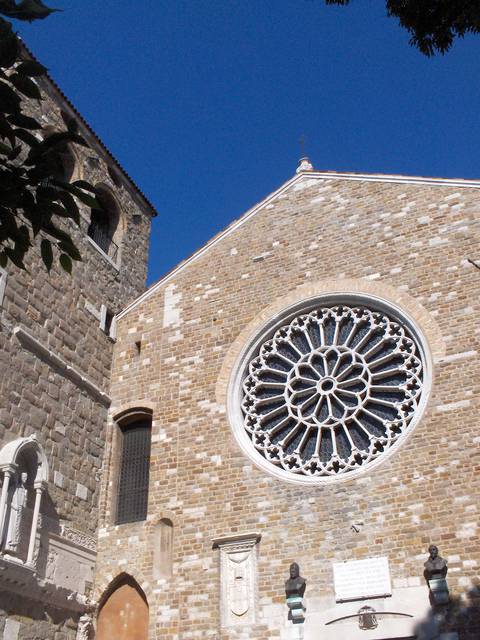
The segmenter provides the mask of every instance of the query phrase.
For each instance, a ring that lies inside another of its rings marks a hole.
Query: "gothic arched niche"
[[[163,518],[155,525],[154,534],[154,558],[153,567],[154,577],[158,579],[171,577],[172,573],[173,553],[173,539],[174,529],[172,521],[167,518]]]
[[[130,576],[125,574],[116,579],[107,591],[98,615],[96,640],[148,640],[149,609],[145,594],[136,581]]]
[[[56,160],[56,165],[53,170],[53,177],[59,181],[68,183],[81,178],[78,158],[72,144],[66,142],[55,146],[55,154],[51,161]],[[53,135],[63,133],[62,131],[56,129],[52,126],[43,127],[43,140],[45,141]]]
[[[0,495],[0,553],[6,557],[30,565],[34,564],[36,534],[38,529],[41,500],[47,485],[48,477],[48,463],[41,445],[36,441],[36,435],[25,438],[20,438],[10,442],[0,450],[0,477],[2,481]]]
[[[90,222],[87,232],[88,236],[116,263],[119,257],[119,252],[126,227],[125,218],[116,197],[108,186],[102,183],[95,184],[96,196],[97,200],[100,204],[102,208],[95,208],[91,209]]]

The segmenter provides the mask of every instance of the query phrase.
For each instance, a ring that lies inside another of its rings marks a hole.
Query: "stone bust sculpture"
[[[447,574],[448,569],[447,565],[447,561],[439,555],[437,545],[430,545],[428,550],[430,555],[426,562],[424,564],[425,569],[424,574],[426,579],[429,580],[433,578],[445,578]]]
[[[287,598],[295,596],[303,598],[305,592],[306,586],[306,580],[300,576],[300,571],[298,563],[292,563],[290,566],[290,577],[286,580],[285,585],[285,590]]]

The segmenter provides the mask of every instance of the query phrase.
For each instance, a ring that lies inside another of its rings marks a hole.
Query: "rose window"
[[[243,428],[254,447],[266,461],[294,474],[312,477],[338,476],[364,467],[390,449],[408,429],[418,410],[423,384],[423,357],[419,344],[407,326],[384,312],[367,308],[338,305],[320,308],[296,317],[289,323],[277,329],[271,338],[258,345],[246,366],[241,403]]]

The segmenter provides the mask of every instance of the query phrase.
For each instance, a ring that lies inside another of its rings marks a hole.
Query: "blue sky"
[[[156,280],[237,217],[293,175],[300,155],[299,137],[305,134],[307,151],[316,169],[479,178],[480,36],[457,42],[450,53],[429,60],[408,45],[408,34],[392,19],[385,18],[385,2],[354,0],[350,7],[327,7],[322,0],[51,0],[47,3],[65,10],[39,23],[17,25],[27,43],[90,124],[159,210],[152,232],[149,283]]]

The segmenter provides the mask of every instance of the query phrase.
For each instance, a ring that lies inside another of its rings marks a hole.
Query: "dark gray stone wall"
[[[78,614],[61,610],[44,603],[7,592],[0,591],[0,638],[10,640],[9,636],[16,635],[11,631],[17,627],[18,631],[18,640],[75,640],[78,620]],[[10,619],[10,624],[6,622]]]
[[[108,405],[91,386],[80,383],[77,373],[87,379],[100,390],[108,394],[113,340],[101,330],[99,318],[102,304],[116,314],[145,289],[151,211],[135,189],[120,175],[107,154],[102,153],[97,141],[84,129],[92,143],[92,148],[74,147],[76,163],[73,179],[85,179],[92,183],[105,185],[113,192],[122,213],[116,238],[120,245],[120,257],[115,265],[87,236],[91,210],[83,206],[80,229],[71,223],[68,228],[82,255],[82,262],[75,263],[71,277],[55,265],[49,274],[44,268],[37,245],[28,255],[26,272],[9,264],[4,298],[0,310],[0,450],[8,441],[35,433],[48,458],[50,469],[48,491],[42,502],[43,520],[59,532],[62,525],[91,536],[96,535],[98,493],[104,445],[104,433]],[[75,637],[76,613],[60,612],[50,615],[41,601],[26,607],[12,594],[7,608],[2,598],[0,613],[0,639],[6,615],[21,620],[20,639],[43,639],[68,640]],[[32,102],[30,112],[52,129],[65,129],[60,109],[71,109],[61,99],[56,89],[45,85],[51,95],[41,103]],[[18,338],[17,326],[21,328],[74,370],[73,374]]]

